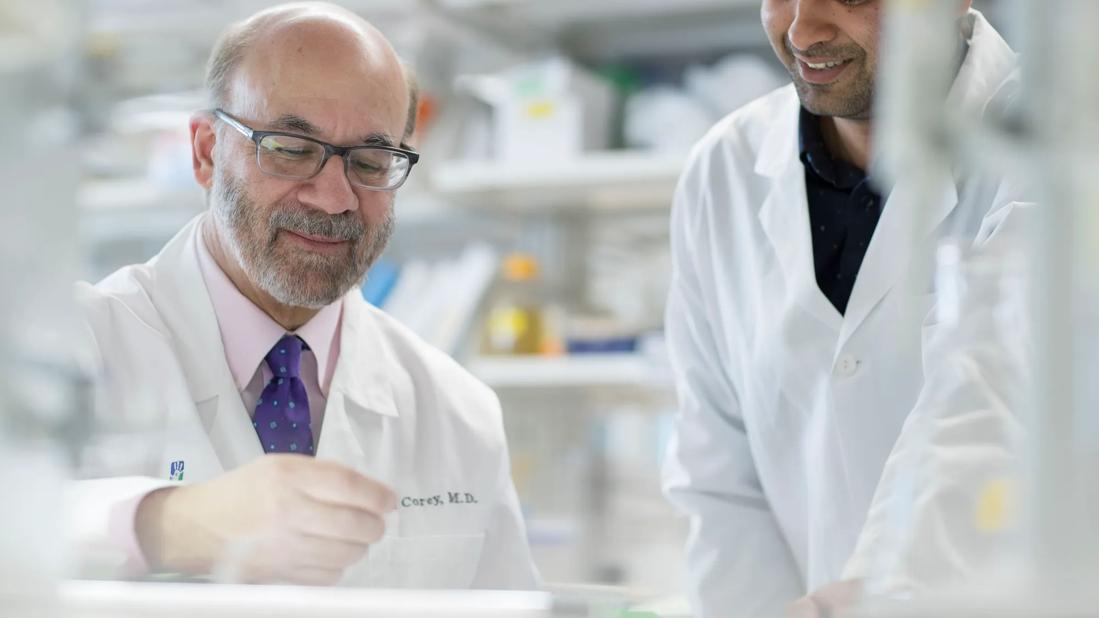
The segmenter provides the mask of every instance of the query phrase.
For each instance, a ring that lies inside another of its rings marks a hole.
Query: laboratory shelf
[[[170,187],[142,178],[122,178],[124,179],[92,180],[82,183],[78,192],[77,201],[81,211],[87,213],[98,213],[128,211],[153,207],[162,210],[177,208],[183,208],[198,212],[204,208],[205,197],[202,190],[197,184],[178,187]]]
[[[673,15],[690,15],[708,11],[724,10],[733,7],[753,7],[758,10],[758,0],[678,0],[671,2],[664,0],[602,0],[598,3],[587,0],[557,0],[550,2],[539,0],[438,0],[439,5],[450,10],[478,11],[499,13],[504,12],[508,18],[521,18],[540,25],[549,26],[568,24],[582,21],[609,20],[642,16],[667,17]]]
[[[576,389],[625,388],[652,391],[670,391],[672,387],[670,376],[666,369],[644,356],[632,354],[598,355],[592,354],[555,357],[489,356],[476,357],[466,364],[472,373],[491,387],[501,389]]]
[[[668,56],[725,50],[735,47],[760,47],[767,44],[759,25],[759,0],[603,0],[598,2],[579,0],[436,0],[440,8],[453,18],[465,20],[471,27],[518,49],[547,47],[560,49],[571,56],[596,61],[610,60],[633,56]]]
[[[266,2],[253,0],[88,0],[88,29],[94,33],[133,34],[143,35],[166,32],[174,34],[185,32],[203,35],[203,39],[217,37],[220,28],[210,28],[211,24],[222,25],[230,21],[244,18],[265,6]],[[360,12],[374,19],[390,19],[408,16],[417,3],[406,0],[341,0],[340,5],[351,10]]]
[[[688,16],[715,11],[735,9],[750,10],[758,16],[760,0],[600,0],[596,3],[589,0],[555,0],[551,2],[544,0],[432,0],[439,6],[450,11],[474,11],[498,13],[509,19],[522,18],[532,23],[544,25],[567,24],[583,21],[614,20],[643,16],[648,16],[665,18],[684,15]],[[1001,0],[980,0],[976,2],[982,10],[991,5],[1002,4]]]
[[[205,199],[200,187],[168,188],[143,179],[87,181],[80,188],[77,199],[81,221],[81,235],[90,246],[121,240],[145,240],[162,242],[169,239],[190,220],[205,209]]]
[[[686,160],[686,154],[666,154],[643,151],[605,151],[586,154],[580,157],[554,162],[451,161],[438,166],[432,171],[431,182],[437,193],[457,204],[471,207],[512,210],[571,209],[608,210],[665,209],[670,207],[675,187]]]

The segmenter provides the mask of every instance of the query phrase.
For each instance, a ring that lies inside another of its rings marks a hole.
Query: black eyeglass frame
[[[260,131],[253,129],[220,108],[210,110],[213,115],[238,131],[256,145],[256,164],[263,173],[275,177],[296,180],[307,180],[315,177],[323,170],[331,156],[340,156],[344,164],[345,177],[356,186],[373,191],[394,191],[400,188],[407,180],[414,166],[419,162],[420,156],[417,152],[399,147],[380,145],[368,145],[344,147],[336,146],[308,136],[288,132],[270,131]],[[305,177],[281,175],[264,170],[259,161],[262,140],[270,136],[281,136],[305,140],[321,146],[324,150],[324,155],[316,170],[310,175]],[[367,150],[391,152],[406,157],[409,163],[404,175],[398,183],[391,187],[376,187],[363,184],[354,180],[350,172],[350,159],[345,155],[356,150]]]

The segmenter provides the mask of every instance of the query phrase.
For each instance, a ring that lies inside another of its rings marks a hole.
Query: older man
[[[352,13],[327,4],[305,3],[272,8],[230,27],[211,56],[206,82],[213,109],[195,114],[191,122],[194,175],[206,192],[209,210],[186,227],[151,262],[123,269],[80,293],[105,378],[100,415],[107,427],[122,419],[160,419],[166,434],[154,445],[153,470],[122,469],[116,477],[79,481],[74,498],[77,539],[91,554],[125,556],[132,570],[222,575],[237,581],[431,588],[530,588],[537,583],[512,482],[499,405],[493,393],[445,356],[363,301],[357,285],[385,247],[393,227],[394,195],[419,157],[403,143],[413,129],[414,90],[392,47],[376,29]]]

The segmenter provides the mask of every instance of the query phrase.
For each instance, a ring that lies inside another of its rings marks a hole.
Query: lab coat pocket
[[[368,556],[368,586],[378,588],[464,589],[470,587],[476,574],[484,540],[484,533],[463,535],[430,535],[407,537],[386,537],[370,548]]]

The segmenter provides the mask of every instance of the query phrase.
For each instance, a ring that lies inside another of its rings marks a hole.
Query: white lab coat
[[[680,401],[676,432],[667,452],[664,483],[668,498],[691,518],[687,552],[688,593],[696,610],[702,617],[779,616],[785,603],[837,578],[851,553],[887,456],[923,386],[921,325],[936,299],[932,282],[912,279],[915,251],[929,256],[942,237],[976,238],[987,214],[1013,200],[1012,189],[993,178],[963,177],[943,169],[932,189],[941,197],[931,204],[915,203],[912,179],[902,179],[889,193],[844,316],[840,315],[819,289],[815,277],[804,169],[798,155],[799,100],[791,85],[740,109],[722,122],[694,149],[677,191],[672,218],[673,278],[665,323]],[[970,47],[951,94],[953,103],[978,113],[1013,89],[1016,57],[1004,41],[975,10],[965,20]],[[907,227],[913,209],[924,209],[919,229]],[[912,234],[919,240],[914,248],[906,239]]]
[[[853,555],[844,570],[844,579],[863,579],[870,595],[908,596],[931,590],[944,592],[994,578],[1015,565],[1010,551],[1017,550],[1021,519],[1022,455],[1025,436],[1019,413],[1027,404],[1034,356],[1026,315],[1026,233],[1040,225],[1036,206],[1020,203],[998,213],[1003,223],[989,228],[991,237],[978,239],[976,254],[969,258],[968,279],[955,302],[961,311],[938,311],[929,335],[925,387],[889,457]]]
[[[511,474],[501,412],[495,395],[443,353],[433,349],[387,315],[367,304],[355,288],[343,300],[340,356],[330,389],[317,451],[318,459],[335,460],[395,489],[401,506],[387,518],[386,537],[345,574],[344,585],[377,587],[532,589],[537,583]],[[107,433],[122,420],[132,426],[164,427],[163,437],[152,433],[143,439],[156,441],[149,466],[116,471],[122,478],[79,481],[74,489],[72,513],[79,547],[93,553],[112,547],[119,531],[110,529],[113,510],[127,498],[169,483],[173,462],[183,462],[184,483],[203,482],[239,467],[264,454],[228,367],[213,307],[201,276],[197,254],[200,217],[187,226],[148,264],[121,269],[96,286],[79,285],[78,293],[106,376],[99,425]]]

